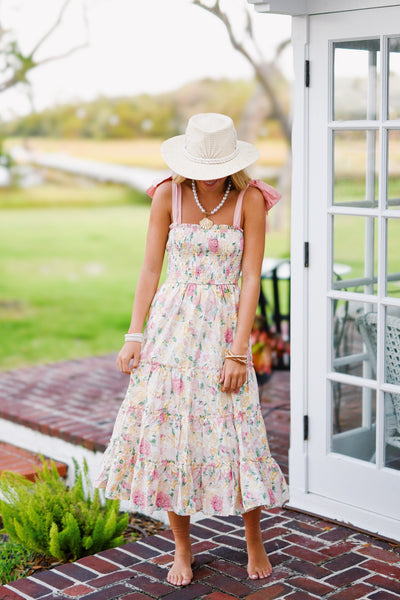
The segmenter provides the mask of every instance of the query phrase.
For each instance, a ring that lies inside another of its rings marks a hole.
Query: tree
[[[60,54],[39,59],[37,57],[39,51],[48,38],[54,33],[61,24],[66,10],[72,0],[65,0],[61,7],[57,17],[53,24],[37,42],[29,53],[23,53],[12,31],[3,28],[0,22],[0,92],[4,91],[19,84],[29,84],[27,76],[30,71],[46,63],[64,58],[81,49],[89,45],[88,24],[86,9],[86,5],[83,3],[83,17],[87,33],[87,41],[72,47],[67,51]]]
[[[284,49],[290,44],[290,40],[286,40],[279,45],[272,60],[266,60],[258,46],[254,30],[252,17],[246,0],[243,0],[242,15],[242,27],[240,32],[234,27],[230,11],[222,9],[221,0],[192,0],[193,4],[215,15],[224,25],[232,45],[252,66],[259,85],[244,112],[238,128],[238,136],[254,142],[258,130],[266,115],[260,109],[260,92],[268,98],[271,114],[279,121],[284,137],[288,144],[288,150],[287,157],[280,173],[278,184],[284,198],[290,199],[291,163],[291,155],[290,151],[291,139],[291,122],[288,109],[283,106],[280,96],[279,82],[283,77],[278,66],[280,56]],[[279,230],[283,224],[283,203],[279,203],[273,214],[273,226]]]
[[[285,138],[290,145],[291,137],[291,124],[287,112],[283,109],[275,83],[279,75],[278,60],[280,55],[290,42],[290,40],[286,40],[278,46],[274,57],[271,61],[267,61],[262,55],[255,36],[252,17],[245,0],[243,7],[242,30],[240,33],[235,30],[229,13],[221,8],[221,0],[215,0],[210,4],[203,0],[192,0],[193,4],[200,7],[214,15],[221,20],[225,27],[232,45],[251,65],[259,82],[271,105],[271,111],[278,120]]]

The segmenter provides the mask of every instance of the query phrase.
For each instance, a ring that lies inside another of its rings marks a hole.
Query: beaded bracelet
[[[237,362],[244,365],[247,365],[247,355],[237,355],[233,354],[230,350],[228,350],[225,355],[225,358],[228,358]]]
[[[143,333],[128,333],[126,334],[125,335],[125,342],[137,342],[142,343],[143,341]]]

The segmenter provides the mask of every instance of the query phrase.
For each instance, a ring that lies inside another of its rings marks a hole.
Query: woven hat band
[[[237,146],[231,154],[217,158],[206,158],[195,156],[189,152],[185,146],[183,152],[186,157],[191,160],[197,163],[202,164],[222,164],[231,160],[237,156],[239,152],[239,148]]]

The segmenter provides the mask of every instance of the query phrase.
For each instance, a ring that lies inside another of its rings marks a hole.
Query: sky
[[[186,0],[72,0],[64,15],[62,24],[41,48],[38,59],[61,53],[87,40],[81,4],[86,1],[89,26],[89,46],[64,59],[44,65],[32,71],[29,77],[31,84],[31,103],[26,88],[13,89],[0,94],[0,115],[5,119],[30,112],[33,105],[36,111],[62,102],[91,100],[100,95],[112,96],[171,91],[188,82],[206,77],[249,78],[253,77],[253,70],[244,58],[233,49],[223,24],[213,15]],[[64,0],[0,0],[0,24],[14,32],[22,49],[26,51],[31,50],[56,19]],[[256,37],[265,58],[271,58],[277,45],[290,36],[290,17],[257,13],[252,5],[248,5],[254,17]],[[228,6],[235,25],[239,31],[244,0],[222,0],[222,6]],[[291,77],[291,58],[289,50],[282,59],[282,67],[287,76]]]

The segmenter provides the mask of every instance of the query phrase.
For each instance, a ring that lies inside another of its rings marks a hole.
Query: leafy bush
[[[13,581],[25,575],[25,564],[31,560],[33,556],[33,554],[25,549],[21,544],[8,540],[6,540],[0,544],[0,585]]]
[[[0,510],[4,526],[2,533],[7,533],[11,539],[21,544],[26,550],[54,557],[59,560],[74,560],[118,545],[123,542],[122,532],[127,528],[129,513],[119,516],[119,501],[107,499],[103,507],[97,488],[92,495],[84,489],[90,489],[87,464],[84,462],[83,473],[75,461],[75,483],[68,489],[51,460],[49,467],[42,457],[42,468],[37,470],[37,478],[33,483],[16,473],[4,472],[0,478]]]

